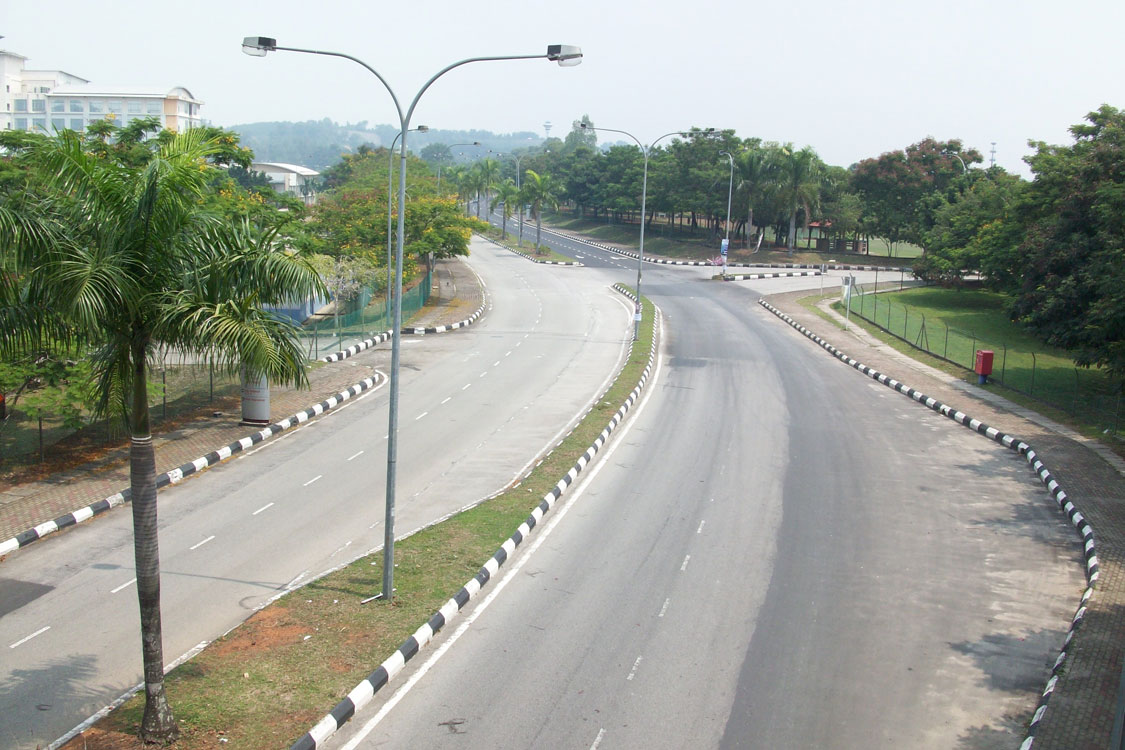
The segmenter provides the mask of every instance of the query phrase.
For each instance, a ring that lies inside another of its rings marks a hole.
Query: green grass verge
[[[638,382],[648,363],[654,333],[653,306],[645,299],[640,335],[617,378],[578,425],[522,482],[485,503],[399,541],[395,545],[396,596],[393,603],[360,605],[358,601],[381,590],[382,554],[365,557],[278,600],[168,674],[165,686],[183,734],[176,746],[188,750],[214,748],[221,736],[233,747],[287,747],[311,727],[465,584],[594,442]],[[143,712],[143,692],[101,721],[92,734],[111,743],[136,735]]]
[[[981,291],[964,291],[929,287],[853,298],[850,321],[878,339],[917,360],[972,384],[978,381],[972,367],[976,349],[992,349],[995,354],[994,376],[986,387],[1008,399],[1066,425],[1087,436],[1100,439],[1120,453],[1123,449],[1118,419],[1125,421],[1125,399],[1119,400],[1117,386],[1102,371],[1077,369],[1065,351],[1048,347],[1006,318],[1003,295]],[[820,297],[806,297],[799,302],[812,310]],[[832,307],[842,316],[846,310],[839,300]],[[1035,372],[1034,392],[1030,391],[1032,368]],[[876,325],[859,314],[879,321]]]
[[[526,255],[538,261],[550,261],[572,263],[576,262],[573,258],[560,254],[546,245],[541,245],[537,253],[535,249],[534,240],[528,240],[525,233],[525,238],[522,246],[518,245],[518,240],[509,226],[508,237],[501,239],[501,229],[491,227],[482,234],[493,241],[509,249]]]

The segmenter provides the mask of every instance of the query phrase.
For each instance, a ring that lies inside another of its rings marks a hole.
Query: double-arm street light
[[[472,62],[542,59],[554,61],[565,67],[581,64],[582,54],[580,47],[568,45],[549,45],[545,54],[471,57],[449,64],[430,77],[413,98],[405,112],[393,90],[380,73],[362,60],[344,53],[279,46],[274,38],[255,36],[243,38],[242,51],[252,56],[263,56],[272,51],[287,51],[343,58],[359,64],[375,76],[389,93],[395,106],[400,123],[399,134],[401,138],[398,195],[399,214],[395,258],[395,283],[392,341],[392,357],[389,388],[389,415],[383,569],[381,598],[389,603],[393,598],[393,566],[395,492],[397,468],[397,442],[401,331],[402,273],[403,264],[406,175],[407,133],[410,129],[410,120],[422,95],[438,78],[453,69]]]
[[[447,147],[451,150],[456,147],[473,146],[479,147],[483,144],[479,141],[475,141],[472,143],[453,144]],[[441,174],[442,164],[438,163],[437,180],[437,191],[439,198],[441,194]],[[449,153],[452,157],[452,152]]]
[[[727,156],[730,162],[730,175],[728,187],[728,201],[726,219],[726,232],[724,246],[721,254],[723,266],[722,273],[725,276],[727,272],[727,254],[729,251],[729,244],[731,207],[731,203],[733,187],[733,182],[734,162],[732,154],[726,151],[721,151],[719,154]]]
[[[673,131],[660,136],[654,140],[647,146],[643,145],[640,140],[630,133],[626,131],[608,128],[594,127],[585,122],[579,123],[582,129],[622,134],[632,139],[642,151],[644,162],[642,188],[641,215],[636,290],[637,300],[635,304],[634,327],[633,341],[637,341],[639,334],[639,328],[642,313],[641,296],[641,286],[646,212],[647,182],[648,163],[652,148],[662,139],[675,135],[688,136],[692,132],[682,131]],[[710,134],[714,132],[714,127],[701,131],[693,131],[702,134]]]

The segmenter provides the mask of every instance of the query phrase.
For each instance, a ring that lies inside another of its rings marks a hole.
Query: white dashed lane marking
[[[129,581],[111,590],[111,594],[115,594],[135,583],[137,579],[135,577]]]
[[[15,643],[8,645],[11,650],[26,643],[34,638],[50,629],[51,626],[45,626]]]
[[[253,517],[263,512],[273,506],[275,504],[272,502],[270,502],[260,508],[252,513]]]
[[[189,548],[192,552],[207,543],[215,539],[215,535],[212,535],[199,542]]]

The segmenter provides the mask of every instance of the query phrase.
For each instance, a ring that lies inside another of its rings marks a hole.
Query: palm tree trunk
[[[542,254],[540,247],[541,225],[541,210],[536,210],[536,254]]]
[[[502,240],[506,238],[506,223],[508,216],[507,206],[502,213]]]
[[[146,700],[140,735],[144,742],[166,742],[176,739],[179,731],[165,693],[164,684],[160,595],[160,574],[158,540],[157,495],[154,446],[150,432],[147,396],[145,354],[143,342],[133,345],[133,386],[131,415],[130,482],[134,535],[135,564],[141,627],[143,669]]]
[[[796,228],[796,216],[797,212],[795,207],[790,216],[787,239],[787,251],[789,255],[792,255],[794,250],[794,240]]]

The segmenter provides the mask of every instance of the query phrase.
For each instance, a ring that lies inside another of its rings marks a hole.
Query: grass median
[[[301,736],[401,644],[471,578],[587,450],[635,388],[648,364],[654,336],[653,307],[646,299],[639,337],[616,379],[574,429],[521,482],[489,500],[395,543],[395,598],[392,604],[359,602],[381,590],[382,552],[366,556],[277,600],[167,675],[165,688],[182,731],[176,746],[188,750],[217,747],[285,748]],[[144,703],[142,693],[132,697],[95,726],[66,745],[65,750],[143,747],[137,737]]]
[[[513,238],[513,234],[510,228],[507,236],[502,238],[502,230],[495,227],[491,227],[482,234],[492,241],[512,251],[522,254],[535,261],[542,262],[573,263],[577,262],[573,258],[560,254],[545,244],[541,244],[537,253],[532,234],[532,239],[528,241],[525,230],[525,239],[522,246],[518,244],[518,240]]]

